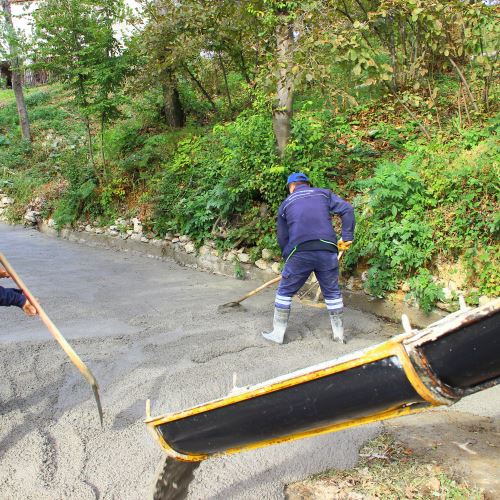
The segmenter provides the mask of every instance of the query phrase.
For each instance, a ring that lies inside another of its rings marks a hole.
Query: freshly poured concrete
[[[83,246],[50,238],[36,232],[0,225],[0,248],[99,381],[105,416],[103,429],[99,425],[96,407],[89,387],[38,319],[26,318],[18,308],[0,308],[0,492],[4,499],[104,498],[147,499],[157,467],[164,455],[142,424],[146,398],[151,398],[153,415],[181,409],[226,394],[232,387],[233,372],[238,373],[238,385],[252,384],[379,342],[398,332],[397,328],[360,311],[346,310],[346,330],[354,336],[346,346],[332,343],[327,312],[294,303],[286,345],[270,345],[259,336],[272,323],[273,289],[251,298],[243,307],[221,315],[216,308],[259,285],[182,268],[173,263]],[[373,425],[204,462],[196,471],[189,498],[282,498],[285,484],[332,467],[349,467],[355,463],[359,446],[380,429]],[[2,286],[12,286],[8,280],[1,280]]]

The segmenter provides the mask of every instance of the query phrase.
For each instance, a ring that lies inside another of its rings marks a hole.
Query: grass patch
[[[7,104],[15,100],[13,89],[0,89],[0,106],[3,105]]]
[[[43,94],[49,91],[49,89],[54,89],[57,85],[52,84],[50,85],[46,85],[35,87],[24,87],[23,89],[25,97],[26,102],[28,106],[35,104],[39,104],[39,97],[35,94]],[[15,97],[14,93],[12,89],[4,88],[0,88],[0,107],[7,104],[15,103]],[[31,96],[35,96],[32,99]],[[48,100],[46,98],[45,102]]]
[[[344,470],[332,470],[316,475],[305,481],[289,485],[286,490],[286,498],[290,500],[330,498],[343,499],[380,499],[389,500],[412,499],[421,500],[434,498],[444,500],[484,500],[485,496],[480,490],[470,486],[465,482],[453,477],[439,465],[426,462],[424,458],[415,456],[411,449],[395,440],[391,435],[383,433],[367,443],[360,451],[360,461],[355,468]]]

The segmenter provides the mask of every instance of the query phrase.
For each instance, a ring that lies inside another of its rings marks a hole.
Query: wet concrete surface
[[[174,264],[49,238],[34,231],[0,225],[0,247],[55,323],[98,378],[105,415],[102,430],[90,389],[39,320],[25,317],[18,308],[0,308],[0,490],[4,499],[31,498],[110,498],[131,499],[148,498],[157,467],[164,455],[143,425],[145,400],[151,398],[153,415],[178,410],[227,394],[232,387],[233,372],[238,373],[238,386],[252,384],[380,342],[400,331],[398,327],[356,310],[346,309],[346,328],[352,339],[344,346],[332,342],[327,312],[294,303],[286,345],[270,345],[259,336],[271,323],[274,291],[269,289],[247,301],[245,306],[221,315],[216,306],[239,297],[260,283],[241,281],[184,268]],[[376,424],[204,462],[195,472],[188,498],[283,498],[283,485],[327,469],[354,465],[360,445],[381,430]]]

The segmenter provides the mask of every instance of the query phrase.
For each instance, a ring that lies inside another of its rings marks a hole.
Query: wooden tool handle
[[[22,291],[28,300],[36,309],[39,317],[67,355],[83,376],[92,387],[95,395],[98,394],[98,385],[97,381],[92,373],[64,337],[59,330],[46,313],[40,304],[10,264],[4,255],[0,252],[0,262],[9,274],[12,279]],[[102,421],[102,410],[100,407],[100,401],[98,400],[99,413]]]
[[[250,292],[236,301],[236,303],[239,303],[244,300],[256,294],[262,290],[275,283],[279,282],[281,279],[281,275],[280,275],[267,282],[255,289]]]
[[[280,281],[282,277],[281,275],[280,275],[258,287],[236,301],[235,300],[235,304],[237,304],[258,293],[271,285]],[[338,255],[338,260],[340,261],[344,253],[344,251],[340,251]]]

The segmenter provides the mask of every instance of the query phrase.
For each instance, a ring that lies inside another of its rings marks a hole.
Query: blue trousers
[[[338,261],[336,253],[325,251],[304,251],[293,254],[286,263],[282,272],[282,277],[277,292],[275,302],[275,307],[283,309],[290,309],[292,298],[304,284],[312,271],[316,275],[324,297],[326,305],[329,311],[341,312],[343,308],[343,304],[342,297],[338,282]]]

